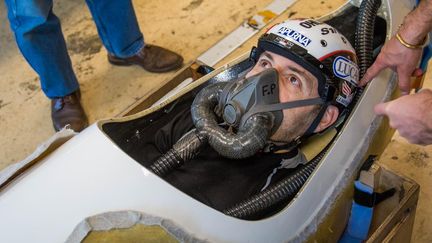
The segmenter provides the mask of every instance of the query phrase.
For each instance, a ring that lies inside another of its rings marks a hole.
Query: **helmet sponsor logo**
[[[280,27],[278,31],[276,32],[279,34],[288,37],[301,45],[301,46],[306,47],[311,43],[311,39],[296,31],[286,27]]]
[[[321,24],[322,23],[312,20],[308,20],[301,22],[300,25],[301,26],[305,28],[309,28],[308,29]]]
[[[351,102],[353,98],[357,85],[359,76],[359,70],[357,65],[353,62],[347,58],[342,56],[339,56],[334,59],[333,64],[333,71],[336,77],[343,79],[340,88],[340,92],[336,100],[339,103],[347,107]]]
[[[341,92],[346,96],[347,96],[351,95],[352,91],[351,87],[346,83],[348,82],[343,82]]]
[[[295,44],[287,39],[283,38],[279,36],[276,36],[275,41],[276,42],[283,46],[284,46],[289,49],[293,47],[294,45],[295,47]]]
[[[359,72],[358,68],[356,64],[350,60],[342,56],[337,56],[333,62],[333,71],[335,75],[336,76],[349,82],[356,86],[357,82],[358,84]]]
[[[356,87],[352,84],[348,82],[344,81],[343,80],[341,87],[340,93],[336,99],[337,102],[345,106],[348,106],[351,102],[353,98]]]
[[[323,27],[325,28],[321,28],[321,33],[322,35],[326,35],[330,33],[333,34],[339,33],[338,32],[335,28],[329,27]]]

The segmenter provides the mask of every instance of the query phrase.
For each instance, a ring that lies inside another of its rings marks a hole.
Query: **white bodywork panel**
[[[171,220],[199,239],[215,242],[272,242],[299,241],[306,235],[314,231],[331,207],[331,203],[342,190],[341,186],[353,174],[369,145],[371,137],[380,121],[373,112],[374,105],[389,98],[396,82],[388,69],[372,82],[364,92],[364,97],[357,105],[344,130],[296,198],[284,210],[273,216],[259,221],[246,221],[227,216],[201,203],[178,190],[143,167],[126,154],[118,147],[102,132],[97,123],[91,126],[56,150],[9,185],[0,192],[0,242],[64,242],[74,229],[84,218],[105,212],[129,210],[142,212]],[[412,5],[395,0],[382,2],[388,7],[390,3],[396,7],[398,15],[392,16],[390,32],[394,31]]]

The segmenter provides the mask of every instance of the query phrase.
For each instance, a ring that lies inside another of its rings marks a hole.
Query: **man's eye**
[[[271,67],[271,63],[266,60],[260,60],[260,67],[265,68],[270,68]]]
[[[294,85],[298,86],[300,85],[300,81],[297,77],[293,76],[289,76],[289,78],[288,78],[290,83]]]

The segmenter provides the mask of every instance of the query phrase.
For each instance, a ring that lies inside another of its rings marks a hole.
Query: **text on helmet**
[[[322,23],[312,20],[307,20],[302,22],[301,21],[300,25],[305,28],[309,28],[308,29],[321,24]]]
[[[348,59],[342,56],[337,56],[333,62],[333,68],[334,74],[338,77],[350,82],[355,85],[357,84],[359,76],[359,72],[358,67],[355,63]]]
[[[279,34],[290,38],[304,47],[307,47],[311,42],[311,40],[307,37],[296,31],[286,27],[280,27],[278,31],[276,32]]]

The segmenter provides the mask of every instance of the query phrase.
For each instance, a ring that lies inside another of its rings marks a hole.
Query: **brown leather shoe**
[[[55,98],[51,100],[51,115],[54,127],[56,131],[60,130],[64,127],[69,124],[71,129],[77,132],[82,131],[88,125],[88,121],[85,113],[80,103],[80,91],[76,91],[69,95],[62,97]]]
[[[179,55],[171,51],[161,47],[154,45],[146,44],[136,55],[126,58],[120,58],[115,56],[111,54],[108,54],[108,59],[111,64],[125,66],[134,65],[139,65],[146,70],[150,72],[155,72],[157,73],[166,72],[177,69],[181,67],[183,62],[183,58]]]

